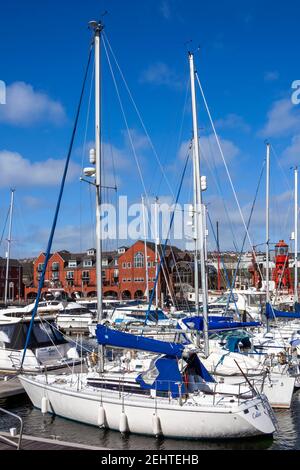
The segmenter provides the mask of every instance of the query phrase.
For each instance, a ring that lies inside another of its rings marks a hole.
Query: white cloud
[[[12,152],[4,150],[0,152],[0,187],[22,187],[45,186],[51,186],[59,184],[61,180],[65,163],[65,160],[50,159],[43,161],[32,162],[16,152]],[[81,170],[78,164],[70,162],[68,174],[68,181],[73,180],[80,176]]]
[[[226,129],[236,129],[242,131],[246,133],[250,132],[251,128],[245,121],[243,117],[233,113],[230,113],[224,118],[217,120],[215,124],[217,128]]]
[[[170,5],[168,1],[164,0],[161,4],[160,3],[159,10],[164,18],[167,20],[169,20],[171,17],[171,12]]]
[[[161,85],[176,89],[180,89],[184,86],[182,82],[174,70],[173,70],[166,64],[162,62],[156,62],[148,67],[147,69],[142,72],[140,79],[141,83],[148,83],[156,85]]]
[[[28,195],[29,196],[24,196],[22,199],[25,206],[30,209],[37,209],[44,206],[45,201],[40,198],[35,197]]]
[[[263,137],[279,137],[283,136],[290,135],[295,132],[300,132],[300,111],[297,106],[293,105],[290,99],[280,99],[282,100],[275,101],[267,114],[267,121],[263,129],[258,133]]]
[[[284,151],[282,155],[282,157],[285,163],[289,165],[298,164],[299,164],[300,160],[300,134],[296,134],[292,139],[291,145],[287,147]]]
[[[267,71],[269,72],[265,72],[264,76],[264,80],[268,82],[275,81],[279,79],[279,72],[277,71]]]
[[[46,94],[36,90],[29,84],[22,82],[14,82],[6,88],[6,105],[0,107],[0,122],[6,123],[19,126],[29,126],[43,122],[59,125],[66,121],[66,116],[65,111],[61,103],[53,100]]]
[[[204,159],[210,161],[213,159],[216,165],[220,165],[222,163],[222,159],[220,153],[214,134],[211,134],[207,136],[202,136],[199,138],[200,152]],[[219,136],[220,144],[227,164],[231,160],[235,158],[240,152],[239,148],[232,142],[228,140],[224,139]],[[190,141],[186,141],[181,144],[178,154],[180,159],[184,159],[187,155],[190,143]]]

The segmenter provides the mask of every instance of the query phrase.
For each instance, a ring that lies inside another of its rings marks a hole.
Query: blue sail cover
[[[222,321],[224,320],[216,321],[214,317],[210,317],[208,323],[208,331],[215,330],[224,330],[248,327],[256,327],[262,324],[259,322],[244,322]],[[194,317],[189,317],[182,320],[183,323],[191,329],[197,330],[199,331],[203,331],[204,322],[203,317],[196,316]]]
[[[184,347],[182,344],[167,342],[156,340],[114,330],[98,323],[96,331],[97,341],[101,345],[114,347],[128,349],[140,350],[167,355],[171,357],[181,358]]]
[[[163,356],[153,360],[150,367],[147,371],[143,372],[136,378],[136,382],[144,389],[150,389],[162,392],[171,392],[173,398],[177,398],[181,394],[188,392],[188,382],[185,381],[182,374],[179,370],[178,361],[176,357]],[[202,378],[206,382],[214,383],[215,381],[200,360],[197,354],[192,354],[187,361],[187,367],[185,368],[186,380],[189,380],[189,371],[191,371]]]
[[[267,303],[266,306],[266,315],[267,319],[282,318],[300,319],[300,311],[299,313],[295,312],[286,312],[278,310],[273,308],[270,303]]]
[[[153,363],[149,370],[142,373],[136,378],[136,382],[144,389],[149,389],[166,392],[170,392],[175,399],[180,395],[179,391],[181,386],[181,393],[185,393],[186,389],[180,372],[178,367],[178,363],[175,357],[164,356],[156,359]]]

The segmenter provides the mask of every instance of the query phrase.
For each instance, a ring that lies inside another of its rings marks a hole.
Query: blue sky
[[[196,65],[214,120],[244,215],[247,220],[255,192],[265,153],[264,141],[268,138],[272,145],[271,196],[271,240],[288,239],[293,227],[293,172],[289,169],[300,160],[300,105],[296,106],[291,103],[291,83],[300,78],[297,49],[300,5],[294,0],[280,4],[269,1],[217,1],[212,4],[197,0],[97,1],[19,1],[13,0],[1,5],[0,26],[0,79],[7,84],[7,105],[0,105],[0,219],[3,227],[8,208],[10,187],[16,187],[13,256],[21,257],[35,255],[45,248],[54,210],[63,163],[68,147],[91,35],[87,27],[88,21],[98,17],[106,10],[105,32],[131,91],[160,160],[175,191],[183,168],[183,155],[192,130],[188,81],[189,76],[187,50],[194,50]],[[83,157],[86,166],[89,143],[93,141],[93,111],[89,115],[85,149],[83,153],[91,76],[88,85],[73,154],[69,178],[63,201],[54,247],[79,251],[93,245],[93,196],[86,185],[78,182]],[[139,202],[143,190],[105,56],[103,51],[103,118],[104,166],[109,175],[106,181],[113,182],[111,156],[114,160],[119,194],[128,196],[130,202]],[[197,88],[202,159],[202,172],[207,175],[208,187],[205,197],[213,223],[220,220],[221,246],[225,250],[233,247],[231,225],[239,247],[243,236],[243,227],[212,133],[200,94]],[[162,201],[172,200],[169,188],[163,179],[154,155],[115,68],[117,82],[149,196],[160,196]],[[254,244],[264,243],[264,184],[263,180],[250,231]],[[190,170],[188,170],[180,200],[183,204],[190,202],[191,194]],[[231,221],[226,218],[221,196],[226,202]],[[216,185],[216,179],[222,183],[221,195]],[[115,194],[110,192],[107,200],[114,202]],[[211,232],[209,247],[215,246]],[[114,243],[106,242],[106,248],[114,247]]]

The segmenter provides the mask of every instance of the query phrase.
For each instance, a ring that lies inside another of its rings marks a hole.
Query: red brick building
[[[138,241],[131,248],[121,247],[116,251],[103,253],[102,259],[103,291],[103,297],[131,299],[144,297],[146,290],[146,286],[145,251],[144,242]],[[74,254],[67,251],[62,251],[54,253],[50,256],[46,272],[43,293],[49,289],[62,289],[71,296],[94,297],[97,295],[96,288],[96,253],[95,249],[91,249],[84,253]],[[36,296],[46,254],[42,253],[35,259],[34,266],[33,283],[25,288],[25,296],[26,300],[34,299]],[[147,242],[147,258],[148,268],[149,290],[153,289],[155,278],[155,251],[154,244]]]
[[[144,241],[137,241],[129,248],[124,246],[115,251],[104,252],[102,256],[103,296],[108,298],[123,299],[131,299],[146,298],[146,267],[147,265],[149,293],[154,287],[156,271],[155,252],[155,244],[151,242],[146,242],[147,252],[145,260],[145,246]],[[90,249],[85,253],[74,254],[67,251],[61,251],[52,254],[48,263],[43,291],[50,289],[62,289],[73,297],[96,297],[96,249]],[[165,295],[171,293],[175,296],[178,290],[177,277],[181,274],[186,277],[186,267],[191,258],[189,254],[183,252],[175,247],[167,247],[165,254],[165,262],[158,281],[158,298],[161,299],[161,292]],[[45,254],[41,253],[34,262],[33,282],[25,288],[25,300],[35,299],[37,293],[39,280],[43,269]],[[187,282],[192,275],[189,271]],[[159,252],[162,253],[162,247],[159,247]]]

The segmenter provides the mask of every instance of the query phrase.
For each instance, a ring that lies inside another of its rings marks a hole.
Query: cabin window
[[[51,328],[47,323],[41,324],[43,323],[36,323],[33,328],[33,332],[38,344],[43,343],[41,344],[47,343],[51,340],[53,341],[56,339],[53,337],[53,333]]]

